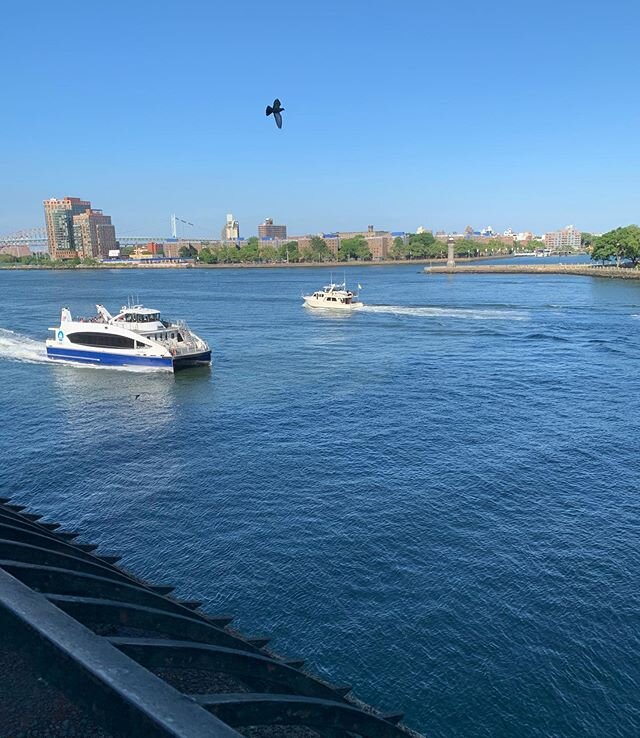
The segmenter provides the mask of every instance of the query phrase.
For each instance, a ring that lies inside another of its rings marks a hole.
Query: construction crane
[[[178,221],[185,224],[193,227],[195,225],[192,223],[177,217],[174,213],[171,216],[171,231],[173,239],[177,239],[177,223]]]

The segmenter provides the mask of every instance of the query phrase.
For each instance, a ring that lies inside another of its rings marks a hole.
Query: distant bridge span
[[[46,246],[47,243],[46,230],[41,227],[22,230],[0,237],[0,247],[4,246],[35,245],[42,245]]]
[[[37,227],[18,231],[5,235],[0,235],[0,248],[7,246],[27,246],[36,250],[47,250],[47,242],[46,229],[42,227]],[[117,239],[122,246],[133,246],[142,245],[152,242],[165,242],[173,239],[163,236],[118,236]]]

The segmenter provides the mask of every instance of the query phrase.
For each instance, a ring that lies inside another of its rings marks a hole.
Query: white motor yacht
[[[361,308],[365,305],[357,300],[358,294],[351,291],[346,288],[346,283],[339,284],[331,283],[321,290],[317,291],[310,295],[303,295],[304,303],[304,307],[348,311]]]

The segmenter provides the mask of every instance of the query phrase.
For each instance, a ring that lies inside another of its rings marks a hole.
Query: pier
[[[171,597],[172,585],[149,584],[117,565],[118,556],[97,553],[95,545],[77,542],[78,533],[47,522],[0,497],[0,722],[3,735],[91,738],[140,737],[155,738],[239,738],[245,729],[255,738],[274,736],[297,738],[356,735],[371,738],[406,738],[417,735],[400,724],[402,713],[382,713],[350,696],[351,686],[327,683],[303,668],[304,659],[284,658],[268,648],[269,637],[247,636],[230,627],[233,617],[225,614],[210,615],[201,611],[199,602]]]
[[[482,265],[472,264],[474,265],[434,266],[428,266],[424,268],[425,273],[430,274],[512,274],[553,275],[565,275],[640,280],[640,269],[627,268],[610,266],[603,267],[595,265],[583,264],[525,264]]]

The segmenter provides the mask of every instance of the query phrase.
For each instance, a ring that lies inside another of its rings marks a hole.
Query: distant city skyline
[[[434,232],[457,233],[474,232],[480,235],[530,232],[536,235],[562,230],[565,226],[558,225],[540,231],[530,228],[494,227],[490,224],[474,226],[468,222],[464,227],[446,228],[421,223],[413,227],[394,228],[381,224],[380,229],[387,231],[400,231],[409,233],[429,231]],[[201,233],[196,224],[177,218],[178,234],[179,239],[208,239],[215,240],[219,238],[231,240],[240,238],[240,220],[228,213],[220,233],[211,232]],[[249,225],[244,230],[243,238],[254,236],[261,238],[287,238],[288,225],[273,225],[273,218],[267,218],[253,226]],[[146,233],[119,229],[121,233],[129,237],[172,238],[173,214],[169,219],[169,226],[164,233],[159,231]],[[330,234],[336,232],[349,232],[353,230],[353,223],[349,222],[349,228],[332,228],[325,225],[315,230],[299,231],[289,230],[289,234],[296,235]],[[66,195],[59,200],[77,200],[80,205],[78,212],[84,212],[85,208],[91,207],[91,203],[74,196]],[[45,198],[45,226],[50,232],[50,227],[47,223],[47,204],[57,202],[57,197]],[[180,224],[187,224],[189,228],[180,229]],[[587,228],[580,228],[581,231],[594,232]],[[17,227],[16,231],[24,229]],[[36,224],[36,228],[43,224]],[[7,235],[0,232],[0,236]],[[101,214],[103,211],[94,211]]]
[[[481,6],[470,0],[434,5],[413,0],[371,9],[360,0],[345,4],[335,0],[309,7],[287,0],[270,3],[213,4],[198,0],[150,13],[150,6],[113,0],[107,13],[92,4],[62,15],[56,5],[9,4],[2,17],[5,28],[29,28],[27,54],[22,33],[6,33],[0,48],[0,61],[9,72],[3,81],[4,106],[0,124],[0,235],[42,224],[41,201],[82,192],[109,212],[119,232],[144,235],[167,234],[172,212],[194,224],[193,235],[217,235],[231,211],[247,235],[269,214],[294,234],[353,229],[369,223],[393,230],[415,230],[419,225],[452,231],[492,224],[496,230],[554,231],[570,222],[592,232],[640,221],[640,100],[628,92],[636,87],[635,31],[640,25],[640,5],[630,2],[562,4],[548,0],[526,5],[494,0]],[[277,95],[286,109],[286,125],[279,131],[264,114],[265,105]],[[286,52],[265,54],[264,39],[278,38]],[[170,40],[170,53],[160,40]]]

